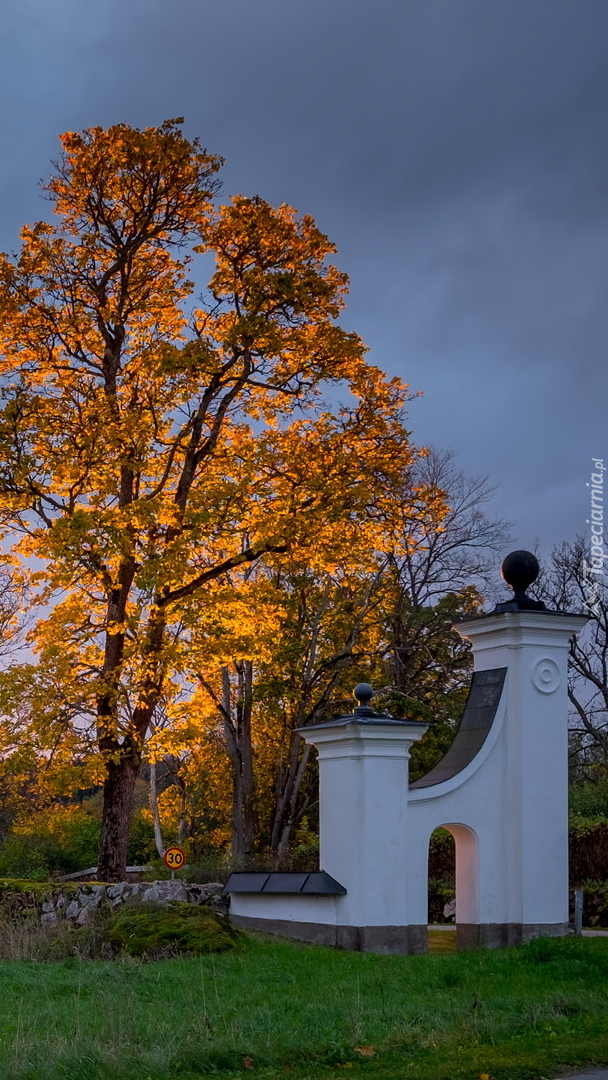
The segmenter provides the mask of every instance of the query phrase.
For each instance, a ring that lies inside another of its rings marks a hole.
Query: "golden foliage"
[[[362,340],[337,324],[347,290],[347,277],[327,260],[336,248],[308,216],[241,195],[221,206],[214,203],[221,160],[183,137],[178,120],[140,131],[124,124],[63,135],[63,156],[47,186],[56,220],[24,227],[19,258],[0,257],[0,483],[4,537],[19,536],[12,552],[35,589],[41,615],[30,637],[39,661],[62,687],[59,697],[97,724],[98,749],[108,762],[141,751],[159,700],[179,702],[191,664],[187,649],[205,650],[205,670],[235,657],[270,655],[283,617],[272,578],[249,579],[247,570],[263,559],[278,567],[283,556],[303,560],[314,573],[332,573],[354,549],[359,560],[380,549],[404,510],[395,504],[414,455],[401,417],[408,389],[365,362]],[[205,300],[192,310],[192,260],[216,258]],[[409,490],[406,497],[410,514],[438,512],[435,492]],[[202,637],[194,629],[197,619],[206,623]]]

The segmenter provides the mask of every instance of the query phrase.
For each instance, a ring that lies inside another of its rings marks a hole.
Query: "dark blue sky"
[[[455,449],[466,472],[487,474],[498,487],[495,512],[514,521],[513,546],[550,545],[585,529],[591,456],[608,458],[608,302],[608,3],[600,0],[243,0],[3,0],[0,54],[0,247],[15,250],[19,226],[48,213],[36,183],[48,174],[60,131],[125,121],[142,127],[184,114],[187,133],[228,159],[223,175],[225,193],[257,194],[310,213],[339,246],[338,265],[351,275],[351,299],[344,323],[363,335],[373,361],[425,393],[409,407],[413,440]]]

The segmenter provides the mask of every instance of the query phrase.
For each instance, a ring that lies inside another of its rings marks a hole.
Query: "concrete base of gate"
[[[367,926],[363,927],[252,917],[254,916],[230,915],[231,922],[238,927],[287,937],[311,943],[331,946],[353,951],[403,955],[427,952],[427,925],[393,926]]]
[[[569,931],[568,923],[527,924],[517,923],[499,923],[495,924],[456,924],[456,941],[457,949],[465,949],[481,947],[486,948],[496,948],[522,944],[541,936],[557,937],[567,935]]]

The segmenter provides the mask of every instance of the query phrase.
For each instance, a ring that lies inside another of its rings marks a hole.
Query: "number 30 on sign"
[[[172,870],[180,869],[185,864],[185,855],[182,849],[176,846],[167,848],[164,854],[164,863]]]

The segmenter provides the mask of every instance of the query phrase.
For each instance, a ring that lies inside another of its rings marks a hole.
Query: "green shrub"
[[[583,926],[590,927],[608,928],[608,883],[590,880],[581,883],[584,895],[583,902]],[[574,892],[571,890],[570,901],[570,921],[574,922]]]
[[[446,919],[443,913],[446,904],[455,898],[455,891],[454,886],[429,877],[428,892],[428,920],[429,924],[454,923],[454,917]]]
[[[569,833],[569,874],[571,887],[579,887],[585,880],[608,881],[608,820],[602,818],[588,819],[571,815]]]
[[[14,830],[7,838],[0,852],[0,875],[41,880],[54,874],[71,873],[96,864],[99,839],[99,821],[84,809],[76,806],[56,806],[36,816],[26,824]]]
[[[592,782],[588,781],[583,783],[571,785],[569,789],[569,800],[570,814],[576,818],[608,818],[608,778],[600,781]]]
[[[117,951],[135,956],[157,957],[161,955],[176,955],[182,953],[199,954],[229,951],[237,948],[242,936],[228,921],[207,908],[183,903],[173,903],[165,907],[148,904],[136,908],[125,906],[112,919],[107,939]]]
[[[128,846],[127,859],[128,865],[145,865],[158,856],[155,844],[153,823],[143,809],[136,809],[132,819]],[[97,862],[97,850],[93,861]]]
[[[82,805],[70,804],[66,806],[56,805],[38,813],[25,823],[17,827],[7,837],[0,851],[0,876],[26,878],[34,880],[44,880],[49,877],[76,872],[97,864],[100,827],[99,813],[95,800],[89,800]],[[128,852],[128,863],[138,865],[145,864],[151,856],[156,854],[154,842],[153,826],[142,809],[137,809],[133,815]]]
[[[429,847],[429,878],[442,883],[447,886],[451,886],[453,892],[455,881],[455,842],[451,833],[442,828],[437,828],[431,835]]]

